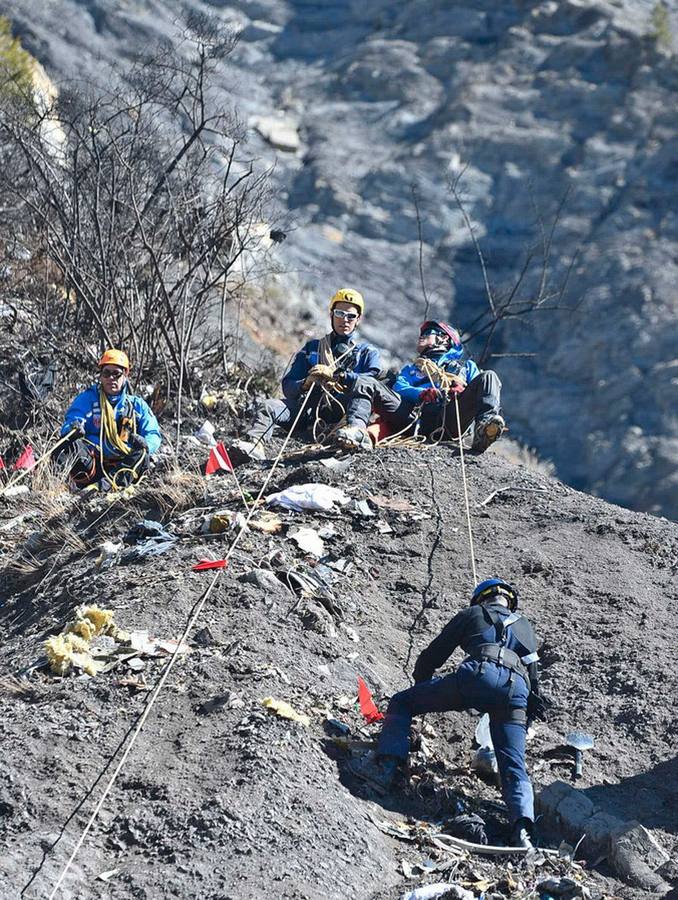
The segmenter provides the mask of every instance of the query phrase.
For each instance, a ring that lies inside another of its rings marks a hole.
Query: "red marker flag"
[[[34,453],[32,446],[27,444],[18,459],[13,466],[14,470],[28,469],[32,469],[36,464]]]
[[[371,693],[368,687],[362,678],[358,675],[358,699],[360,707],[360,711],[368,724],[372,724],[383,719],[384,715],[377,708],[375,704]]]
[[[192,567],[192,571],[199,571],[211,569],[217,569],[224,568],[228,565],[228,561],[224,559],[216,560],[202,559]]]
[[[215,447],[211,449],[209,457],[206,465],[205,474],[209,475],[221,470],[233,471],[233,467],[226,448],[223,443],[218,443]]]
[[[5,469],[6,467],[4,461],[4,460],[1,455],[0,458],[0,470]]]

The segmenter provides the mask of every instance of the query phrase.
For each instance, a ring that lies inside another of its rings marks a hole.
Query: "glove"
[[[543,721],[546,721],[547,715],[548,703],[544,697],[534,693],[530,693],[528,697],[527,708],[527,717],[528,725],[536,719]]]
[[[308,378],[318,381],[324,381],[331,380],[334,375],[334,366],[322,364],[314,365],[309,372]]]
[[[79,418],[74,420],[71,424],[71,437],[75,439],[84,437],[86,433],[85,428],[85,419]]]
[[[308,390],[314,385],[318,383],[323,383],[332,380],[334,373],[334,367],[332,366],[321,364],[317,364],[311,368],[303,384],[303,390]]]
[[[465,389],[467,385],[466,381],[462,376],[454,375],[450,375],[449,377],[452,383],[448,391],[450,395],[457,395],[462,393]]]
[[[425,671],[423,666],[420,665],[418,660],[414,667],[413,674],[413,679],[416,684],[426,681],[430,680],[432,677],[432,673]]]
[[[432,403],[436,403],[440,401],[442,397],[442,394],[439,388],[434,387],[430,387],[421,391],[419,395],[419,401],[424,404]]]
[[[129,437],[129,443],[130,447],[134,450],[141,451],[145,451],[147,454],[149,450],[148,444],[145,438],[140,435],[135,433]]]

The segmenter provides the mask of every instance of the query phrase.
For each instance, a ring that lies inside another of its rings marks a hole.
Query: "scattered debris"
[[[489,714],[484,713],[480,718],[475,730],[475,740],[479,746],[471,762],[471,768],[483,775],[495,778],[498,774],[498,766],[490,732]]]
[[[113,566],[117,560],[120,553],[123,547],[123,543],[119,542],[105,541],[100,548],[100,554],[97,559],[95,564],[98,570],[103,571]]]
[[[102,872],[96,876],[97,880],[102,880],[100,881],[106,882],[117,875],[120,874],[120,870],[116,868]]]
[[[304,714],[297,712],[289,703],[270,697],[266,697],[261,700],[261,705],[278,716],[289,720],[298,722],[307,727],[310,725],[310,717]]]
[[[125,544],[136,544],[122,553],[121,562],[127,563],[163,554],[173,547],[178,538],[166,530],[162,524],[154,520],[144,519],[133,526],[124,536]]]
[[[575,898],[586,898],[590,897],[590,892],[582,885],[570,878],[565,877],[560,879],[554,878],[550,878],[539,883],[536,887],[540,900],[575,900]]]
[[[217,442],[214,436],[215,428],[207,419],[200,428],[194,433],[194,437],[201,443],[209,447],[213,447],[216,446]]]
[[[199,400],[200,404],[208,411],[211,411],[217,405],[218,399],[217,395],[209,392],[209,390],[203,385]]]
[[[231,530],[240,529],[247,527],[246,517],[242,513],[228,510],[222,510],[213,514],[205,519],[201,529],[203,533],[212,534],[221,534]]]
[[[346,736],[350,735],[351,731],[350,727],[346,724],[335,718],[328,718],[325,722],[325,730],[331,735],[339,735]]]
[[[62,632],[47,639],[44,646],[50,670],[55,674],[63,676],[75,667],[90,675],[95,675],[103,669],[103,663],[93,658],[91,643],[96,636],[105,634],[114,637],[128,637],[124,632],[120,632],[113,620],[113,612],[94,605],[77,609],[74,620],[65,626]],[[117,646],[114,639],[113,645]]]
[[[453,836],[481,845],[488,845],[488,840],[486,829],[486,824],[482,817],[474,813],[472,814],[461,814],[446,821],[444,826],[445,832]]]
[[[377,515],[366,500],[358,500],[354,499],[348,508],[348,510],[351,514],[366,518],[373,518]]]
[[[320,459],[319,461],[323,466],[338,472],[348,470],[352,464],[351,458],[340,459],[333,457]]]
[[[131,671],[141,672],[146,666],[139,657],[158,657],[191,652],[189,646],[174,639],[162,639],[150,638],[147,630],[125,632],[115,624],[112,611],[93,606],[79,608],[73,621],[68,624],[60,634],[51,637],[45,642],[46,662],[53,673],[63,676],[74,667],[92,676],[109,671],[124,661]]]
[[[431,884],[417,888],[402,895],[401,900],[435,900],[435,898],[440,898],[445,897],[445,900],[453,900],[454,897],[458,900],[474,900],[474,893],[465,889],[450,882],[439,882],[441,883]]]
[[[329,485],[317,483],[309,483],[301,485],[294,485],[282,491],[269,495],[266,499],[267,504],[280,506],[284,508],[299,512],[304,510],[330,512],[335,511],[335,504],[344,505],[351,500],[342,490]]]
[[[376,506],[380,508],[402,513],[407,513],[416,512],[416,507],[410,501],[400,498],[392,498],[382,495],[371,495],[368,499]]]
[[[257,516],[250,519],[249,526],[251,529],[265,533],[276,534],[282,530],[283,524],[282,519],[275,513],[263,510]],[[324,537],[327,535],[320,535]]]
[[[226,568],[229,562],[225,559],[211,560],[206,558],[202,558],[197,563],[192,566],[192,571],[201,571],[205,570]]]
[[[325,554],[325,544],[317,531],[309,527],[300,527],[294,532],[289,533],[289,537],[298,545],[301,550],[314,556],[321,559]]]

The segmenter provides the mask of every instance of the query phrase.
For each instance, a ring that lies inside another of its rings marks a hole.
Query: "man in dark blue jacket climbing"
[[[371,412],[370,399],[352,390],[359,376],[367,376],[375,380],[381,375],[380,352],[368,343],[355,340],[355,332],[360,323],[364,310],[364,299],[358,291],[345,287],[334,294],[329,303],[331,331],[322,338],[310,340],[298,351],[282,380],[283,399],[268,399],[258,407],[254,423],[247,433],[252,442],[238,441],[228,450],[233,460],[233,450],[251,458],[264,458],[265,454],[262,444],[270,438],[277,427],[290,425],[296,418],[306,393],[311,392],[298,427],[302,429],[312,426],[316,420],[331,424],[337,423],[346,415],[348,429],[359,428],[369,442],[366,428]]]
[[[544,713],[539,691],[536,639],[530,622],[517,611],[518,591],[501,578],[492,578],[478,584],[472,595],[470,607],[459,612],[420,655],[413,670],[415,686],[392,696],[375,753],[349,764],[353,773],[383,792],[388,790],[399,766],[406,761],[409,748],[409,732],[413,716],[436,712],[474,709],[489,714],[491,735],[501,778],[503,795],[510,817],[512,846],[531,847],[534,813],[533,789],[525,767],[525,739],[529,722]],[[444,664],[456,647],[461,647],[467,655],[456,671],[443,677],[434,677],[434,672]]]
[[[421,325],[415,361],[402,368],[392,388],[368,376],[360,376],[351,388],[353,395],[368,398],[374,411],[395,431],[410,431],[416,428],[421,435],[446,439],[459,436],[459,425],[463,434],[474,423],[473,452],[482,453],[500,437],[505,428],[500,405],[501,381],[492,370],[480,370],[473,360],[466,358],[459,333],[447,323],[428,320]],[[367,448],[363,440],[351,440],[355,435],[339,433],[338,438],[347,446]],[[459,411],[459,424],[456,413],[457,402]]]
[[[66,413],[61,431],[62,436],[71,434],[71,439],[59,456],[59,461],[68,466],[71,479],[76,486],[84,487],[101,480],[120,488],[138,479],[161,444],[161,433],[157,419],[147,403],[141,398],[133,395],[128,388],[129,360],[125,352],[115,349],[107,349],[99,360],[99,383],[91,386],[74,398]]]

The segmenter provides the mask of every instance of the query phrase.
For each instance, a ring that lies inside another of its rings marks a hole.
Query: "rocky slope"
[[[309,481],[338,485],[356,501],[375,500],[330,514],[285,512],[279,534],[248,530],[188,636],[191,652],[178,660],[58,897],[99,898],[280,898],[396,900],[408,887],[448,878],[469,888],[475,898],[523,897],[548,874],[574,874],[598,899],[649,896],[638,884],[624,885],[600,858],[590,870],[557,863],[491,860],[460,854],[444,874],[404,876],[403,865],[451,859],[426,839],[427,829],[462,809],[483,815],[492,841],[506,841],[506,825],[496,790],[469,771],[474,719],[461,715],[429,716],[409,781],[381,799],[349,776],[346,752],[331,741],[338,719],[359,739],[370,736],[355,707],[356,675],[366,678],[379,702],[407,684],[415,655],[466,601],[472,583],[459,458],[443,447],[424,450],[392,450],[354,459],[349,469],[331,470],[318,461],[291,461],[275,473],[270,490]],[[205,480],[183,474],[150,484],[126,504],[44,493],[2,502],[0,616],[2,667],[3,772],[0,778],[0,896],[13,899],[43,863],[23,897],[48,897],[113,767],[90,793],[93,783],[135,721],[162,669],[162,658],[125,662],[95,677],[57,676],[29,668],[41,655],[44,638],[59,631],[77,605],[95,600],[113,610],[119,627],[176,639],[212,575],[190,570],[197,558],[223,556],[235,532],[207,535],[200,528],[218,510],[242,508],[230,476]],[[501,573],[516,583],[541,638],[545,685],[554,705],[548,722],[539,724],[529,747],[529,766],[538,788],[572,776],[572,760],[562,743],[573,727],[595,735],[596,749],[587,755],[581,788],[604,812],[645,824],[669,853],[676,850],[675,716],[676,681],[670,600],[678,563],[677,528],[653,517],[620,509],[489,454],[467,462],[478,575]],[[141,517],[162,518],[177,541],[156,558],[100,563],[102,541],[118,541]],[[292,536],[299,526],[326,528],[324,568],[300,550]],[[266,696],[287,701],[310,718],[308,726],[278,718],[260,705]],[[255,466],[238,470],[244,489],[256,491],[266,471]],[[420,825],[414,841],[394,838],[407,815]],[[296,577],[324,578],[302,596]],[[669,864],[660,873],[665,880],[677,877]],[[558,832],[543,838],[558,846]]]
[[[240,43],[220,78],[221,89],[252,128],[251,150],[266,164],[275,160],[274,180],[291,232],[278,257],[292,291],[298,282],[313,288],[319,304],[341,282],[364,288],[369,304],[368,336],[400,355],[409,353],[414,324],[422,315],[417,217],[410,187],[416,185],[422,224],[424,270],[433,309],[468,327],[487,306],[478,258],[447,182],[462,173],[462,196],[486,256],[491,284],[498,295],[510,288],[529,248],[540,241],[538,216],[549,229],[566,194],[551,254],[553,289],[562,287],[571,258],[578,252],[565,292],[546,305],[577,307],[524,316],[501,326],[493,350],[535,355],[490,360],[504,378],[506,406],[514,435],[552,461],[565,481],[631,507],[675,517],[678,512],[676,394],[676,102],[677,66],[671,49],[676,3],[667,4],[668,22],[659,32],[651,0],[581,0],[495,3],[476,0],[463,5],[424,0],[400,4],[380,0],[313,2],[306,0],[118,4],[109,0],[61,0],[37,6],[28,0],[0,3],[28,47],[56,79],[106,77],[106,63],[128,59],[156,39],[174,41],[187,10],[214,14],[240,32]],[[539,271],[536,257],[522,294],[533,296]]]

